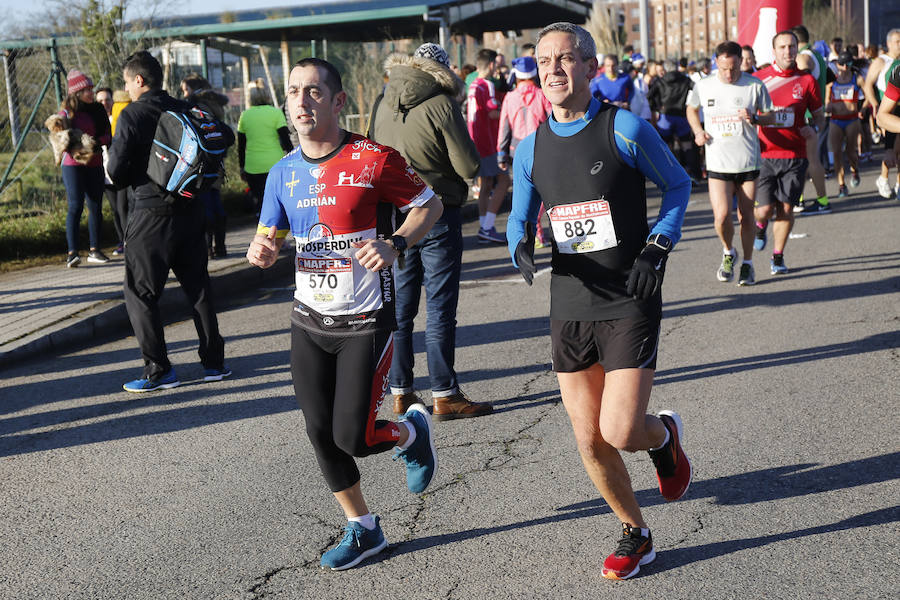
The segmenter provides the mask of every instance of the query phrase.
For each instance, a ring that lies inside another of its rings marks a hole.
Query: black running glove
[[[668,253],[654,244],[646,246],[636,259],[626,284],[626,293],[636,299],[643,300],[649,298],[660,290],[663,280]]]
[[[528,285],[532,285],[533,280],[536,269],[534,261],[534,254],[535,234],[534,225],[529,222],[525,222],[525,234],[518,244],[515,251],[515,258],[520,272]]]

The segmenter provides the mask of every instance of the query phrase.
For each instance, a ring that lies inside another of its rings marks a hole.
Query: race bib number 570
[[[547,212],[550,219],[553,233],[559,252],[566,254],[588,253],[607,249],[617,246],[617,241],[608,201],[599,199],[579,203],[559,205],[550,208]]]
[[[305,303],[315,306],[319,306],[338,303],[352,302],[354,298],[354,285],[352,263],[350,258],[326,258],[297,256],[297,262],[296,281],[297,291]]]

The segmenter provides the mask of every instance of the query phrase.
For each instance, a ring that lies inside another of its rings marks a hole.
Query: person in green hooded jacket
[[[425,341],[436,421],[479,416],[492,412],[491,403],[470,401],[460,390],[454,368],[456,316],[463,249],[461,207],[468,198],[468,180],[476,175],[480,166],[480,156],[469,134],[459,103],[463,96],[464,83],[451,71],[446,51],[437,44],[425,43],[411,56],[393,54],[386,60],[385,69],[389,76],[383,95],[377,100],[370,119],[367,136],[378,143],[394,147],[443,202],[443,215],[424,238],[405,252],[404,264],[395,266],[395,305],[398,329],[394,334],[394,352],[389,378],[396,413],[402,414],[418,400],[413,385],[413,322],[418,310],[422,285],[426,290],[427,316]]]

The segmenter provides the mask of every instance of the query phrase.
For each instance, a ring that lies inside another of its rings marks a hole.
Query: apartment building
[[[687,57],[693,59],[710,56],[716,45],[722,41],[736,38],[738,30],[738,0],[648,0],[649,10],[648,14],[650,57],[658,59]],[[624,2],[611,1],[606,3],[614,10],[615,20],[626,39],[625,43],[640,48],[640,18],[639,3],[635,0]]]

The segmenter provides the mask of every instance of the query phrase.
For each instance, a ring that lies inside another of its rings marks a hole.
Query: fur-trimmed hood
[[[445,94],[455,99],[461,98],[465,89],[463,81],[448,68],[430,59],[399,54],[392,54],[385,60],[384,68],[390,79],[385,90],[383,102],[395,112],[407,111],[438,94]]]

